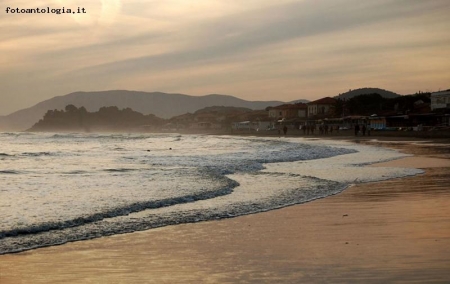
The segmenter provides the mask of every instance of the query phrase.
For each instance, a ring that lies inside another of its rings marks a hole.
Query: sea
[[[419,174],[424,171],[418,169],[371,167],[367,165],[408,156],[395,150],[341,141],[308,138],[223,136],[204,135],[156,134],[113,134],[39,133],[0,133],[0,254],[13,253],[36,248],[178,224],[228,218],[271,210],[327,197],[341,192],[351,185]]]

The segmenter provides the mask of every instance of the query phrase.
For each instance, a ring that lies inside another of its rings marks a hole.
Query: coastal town
[[[375,94],[362,95],[348,100],[337,98],[326,97],[306,103],[301,102],[268,107],[264,110],[249,110],[226,107],[214,107],[203,109],[192,114],[190,113],[172,118],[161,128],[165,130],[214,130],[218,131],[229,129],[232,133],[247,132],[256,132],[273,131],[278,133],[295,130],[305,134],[326,134],[350,129],[354,130],[356,125],[362,129],[366,127],[367,131],[412,131],[449,130],[450,120],[450,90],[446,91],[412,95],[396,99],[385,99],[384,102],[391,101],[392,107],[383,108],[379,102],[362,104],[351,101],[365,98],[374,101],[384,100],[379,95]]]
[[[271,106],[258,110],[242,107],[216,105],[199,109],[193,112],[189,112],[166,119],[160,117],[153,114],[143,114],[128,107],[121,109],[116,106],[103,106],[95,112],[88,112],[84,106],[78,107],[71,104],[67,105],[64,110],[50,110],[27,131],[102,132],[168,132],[191,133],[226,134],[285,135],[335,135],[339,133],[349,134],[349,131],[355,131],[355,135],[369,135],[375,132],[384,134],[388,133],[409,132],[414,133],[437,132],[444,133],[446,138],[450,130],[450,90],[431,93],[418,93],[411,95],[388,97],[384,97],[378,93],[364,94],[350,97],[345,94],[334,97],[325,97],[309,102],[295,102]]]

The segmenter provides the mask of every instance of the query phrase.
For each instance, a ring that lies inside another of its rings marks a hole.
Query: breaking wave
[[[0,254],[15,252],[73,241],[154,228],[168,225],[226,218],[259,212],[306,202],[341,192],[357,178],[360,182],[417,174],[415,170],[369,169],[358,165],[401,157],[397,152],[340,142],[333,145],[321,142],[290,139],[196,135],[108,134],[37,134],[30,136],[22,135],[12,138],[8,135],[0,136],[0,144],[7,145],[5,153],[23,153],[12,159],[5,159],[5,168],[0,170],[0,185],[2,197],[0,201],[0,218],[5,221],[0,224]]]

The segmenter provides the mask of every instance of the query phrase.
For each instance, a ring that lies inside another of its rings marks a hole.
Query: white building
[[[318,115],[324,115],[328,114],[335,105],[336,104],[336,100],[332,98],[328,97],[327,97],[308,103],[308,108],[307,113],[308,117],[312,117]]]
[[[292,118],[305,118],[307,117],[307,113],[308,107],[306,104],[302,103],[298,103],[294,104],[285,104],[278,106],[269,108],[269,116],[270,118],[279,119],[283,118],[287,119]]]
[[[237,130],[257,130],[255,131],[263,130],[267,130],[272,127],[272,122],[270,121],[243,121],[241,122],[237,122],[233,123],[232,128],[232,129]]]
[[[450,108],[450,92],[448,89],[447,91],[437,92],[431,94],[431,110],[439,109],[444,108]]]

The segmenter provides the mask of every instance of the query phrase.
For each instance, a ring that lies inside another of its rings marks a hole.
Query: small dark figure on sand
[[[283,129],[284,136],[285,135],[287,134],[287,130],[288,130],[287,126],[284,126]]]
[[[354,129],[355,133],[355,137],[356,135],[357,137],[360,130],[360,126],[357,124],[356,124]]]
[[[362,127],[361,132],[362,130],[362,135],[365,136],[366,130],[366,125],[363,124]]]

